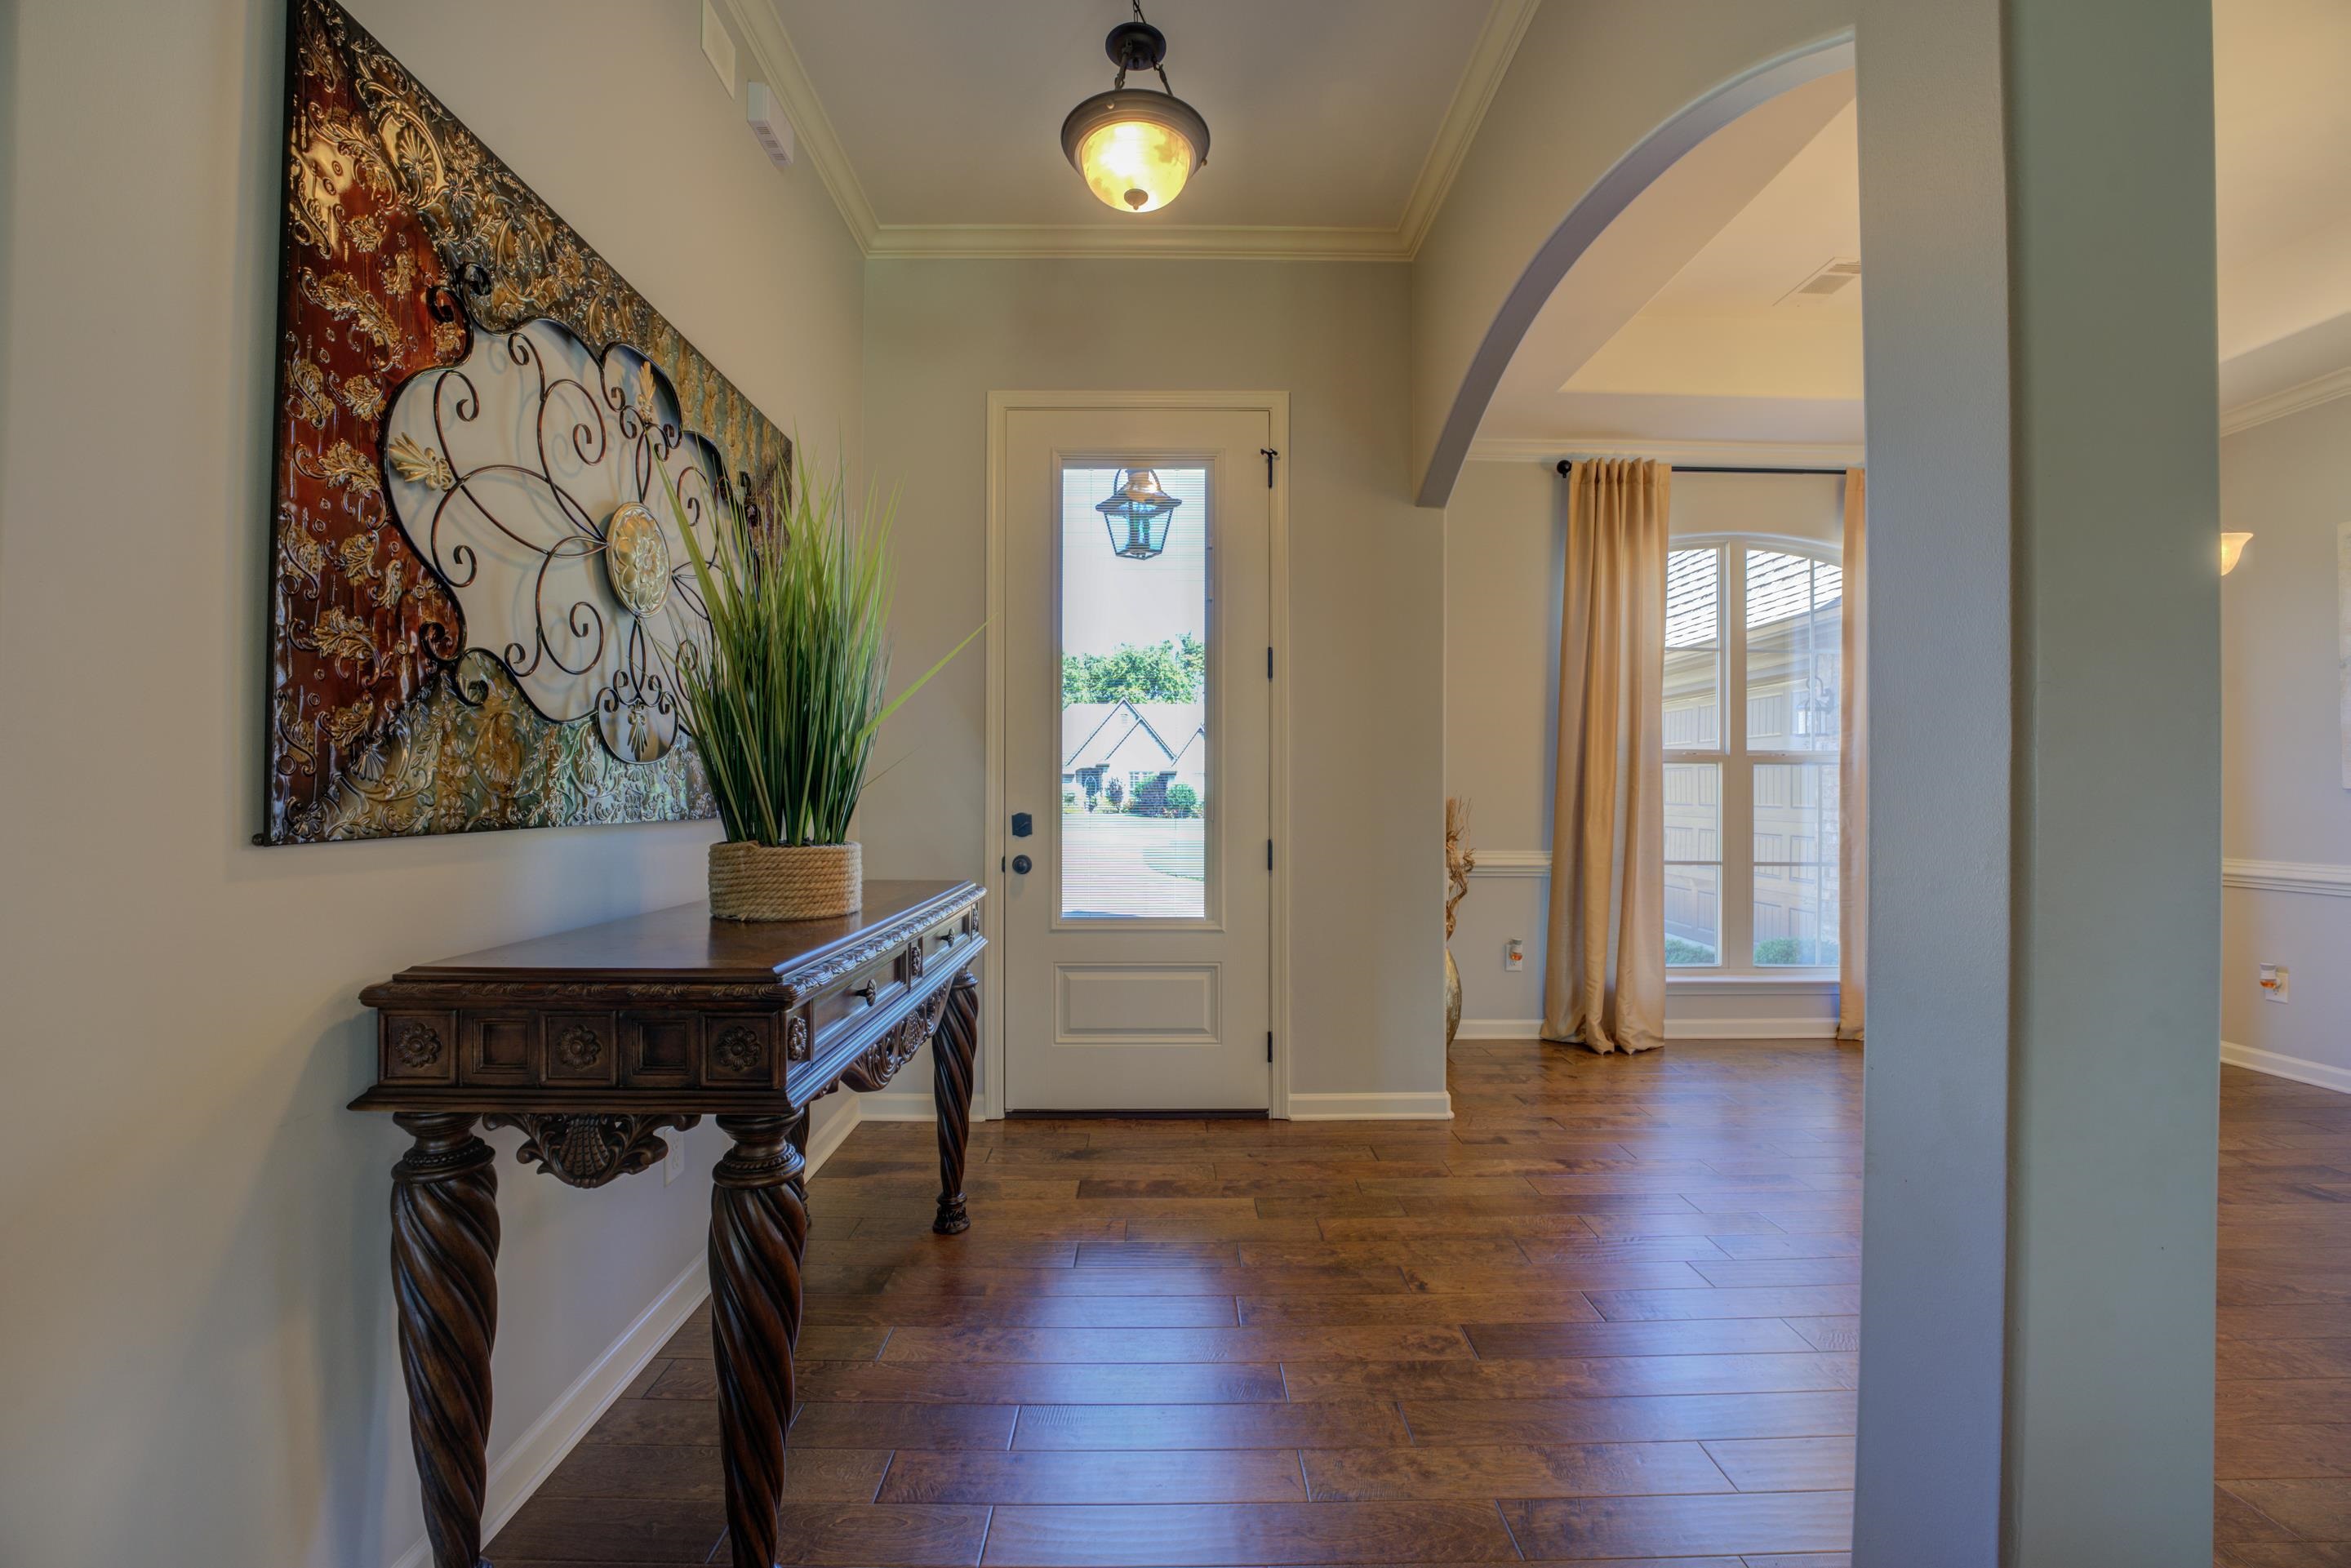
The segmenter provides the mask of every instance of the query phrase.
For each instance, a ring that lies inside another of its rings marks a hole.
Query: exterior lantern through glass
[[[1061,136],[1065,154],[1098,199],[1118,211],[1139,214],[1163,209],[1183,191],[1195,169],[1206,164],[1210,137],[1203,116],[1171,92],[1165,69],[1165,37],[1144,19],[1138,0],[1134,19],[1113,27],[1105,41],[1105,52],[1118,69],[1113,89],[1083,99],[1065,119]],[[1165,90],[1129,89],[1126,78],[1131,71],[1155,71]]]
[[[1145,468],[1120,470],[1123,482],[1110,498],[1097,505],[1095,509],[1104,516],[1113,553],[1132,559],[1151,559],[1163,552],[1174,510],[1183,503],[1165,492],[1155,471]]]

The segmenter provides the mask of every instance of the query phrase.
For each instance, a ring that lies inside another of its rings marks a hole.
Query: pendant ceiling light
[[[1205,164],[1210,138],[1204,120],[1195,109],[1172,94],[1164,68],[1166,37],[1145,20],[1138,0],[1134,0],[1134,18],[1114,27],[1105,40],[1105,52],[1118,69],[1113,89],[1084,99],[1066,117],[1061,136],[1065,153],[1095,195],[1106,204],[1123,212],[1144,213],[1165,207],[1181,193],[1195,168]],[[1129,72],[1155,71],[1165,90],[1126,88]]]

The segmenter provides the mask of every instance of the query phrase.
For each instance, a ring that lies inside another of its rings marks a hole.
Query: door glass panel
[[[1722,747],[1719,698],[1722,660],[1719,621],[1722,551],[1714,549],[1674,549],[1668,555],[1667,631],[1665,662],[1664,746],[1669,750],[1719,751]]]
[[[1671,967],[1719,965],[1720,949],[1721,766],[1714,763],[1675,763],[1665,767],[1665,914],[1667,962]]]
[[[1835,965],[1838,961],[1838,768],[1834,763],[1758,764],[1754,768],[1754,965],[1764,967]]]
[[[1836,564],[1783,552],[1750,549],[1746,552],[1748,750],[1752,751],[1834,751],[1838,748],[1841,653],[1842,570]]]
[[[1098,507],[1129,483],[1129,472],[1114,465],[1068,465],[1061,472],[1058,574],[1061,698],[1059,912],[1064,919],[1203,919],[1213,814],[1208,761],[1209,512],[1207,467],[1161,466],[1155,471],[1161,489],[1177,504],[1165,518],[1164,544],[1155,524],[1106,517]]]

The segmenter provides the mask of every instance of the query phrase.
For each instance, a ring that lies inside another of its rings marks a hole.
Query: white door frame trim
[[[986,833],[983,844],[988,904],[988,928],[1000,936],[1008,853],[1005,783],[1006,661],[1002,629],[1008,608],[1004,540],[1008,517],[1007,444],[1009,415],[1016,411],[1176,410],[1265,413],[1276,454],[1270,502],[1270,634],[1276,656],[1270,714],[1270,831],[1276,842],[1270,913],[1270,1021],[1275,1036],[1268,1098],[1270,1117],[1289,1118],[1291,1030],[1290,1000],[1290,711],[1289,695],[1290,573],[1287,499],[1290,465],[1290,394],[1282,391],[998,391],[987,394],[986,570],[989,632],[987,637]],[[982,994],[982,1081],[975,1113],[991,1120],[1004,1115],[1006,996],[1000,956]]]

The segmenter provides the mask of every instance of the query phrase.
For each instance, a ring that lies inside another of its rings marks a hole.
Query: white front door
[[[1271,444],[1270,416],[1261,410],[1012,410],[1005,430],[1006,573],[1004,789],[1008,877],[1001,916],[1008,1111],[1263,1111],[1269,1106],[1270,988],[1270,497],[1264,448]],[[1173,507],[1104,515],[1103,501],[1148,492],[1147,469]]]

